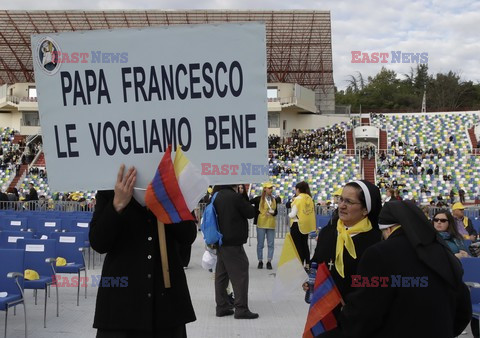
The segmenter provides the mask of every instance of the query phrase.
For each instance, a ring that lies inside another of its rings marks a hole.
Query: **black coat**
[[[374,229],[367,232],[358,234],[352,237],[353,242],[354,242],[357,259],[352,258],[345,247],[344,250],[343,256],[344,266],[344,270],[345,278],[342,278],[338,273],[334,265],[332,266],[330,272],[342,296],[344,297],[352,291],[351,284],[351,277],[349,276],[356,274],[358,262],[367,248],[380,241],[381,239],[381,231]],[[323,261],[327,265],[330,261],[335,262],[336,248],[337,239],[338,235],[336,226],[338,218],[336,217],[331,220],[328,226],[324,227],[319,234],[316,248],[312,260],[320,265]]]
[[[29,192],[25,197],[25,201],[33,201],[38,200],[38,196],[37,192],[34,188],[30,188]]]
[[[98,191],[96,206],[91,223],[89,237],[92,248],[101,253],[107,253],[102,270],[102,277],[127,277],[128,287],[109,287],[100,285],[97,297],[94,324],[95,328],[115,330],[136,330],[161,332],[162,328],[179,326],[196,320],[183,267],[179,255],[179,244],[191,245],[196,237],[196,227],[193,221],[182,222],[177,224],[165,225],[171,288],[165,290],[162,273],[156,218],[153,214],[133,199],[119,215],[113,207],[114,191]]]
[[[434,272],[418,259],[417,255],[401,228],[391,234],[387,240],[370,247],[363,255],[358,266],[358,274],[362,276],[390,277],[389,287],[361,287],[357,289],[348,296],[340,318],[340,326],[346,337],[364,338],[391,338],[420,337],[451,338],[459,335],[471,319],[471,306],[469,292],[464,283],[458,280],[458,286],[454,289]],[[397,287],[391,287],[392,275],[406,277],[420,277],[423,282],[424,287]]]
[[[224,236],[222,240],[224,246],[237,246],[242,245],[247,242],[248,236],[248,218],[254,218],[255,214],[254,207],[249,202],[244,199],[242,195],[237,193],[232,188],[226,188],[219,191],[214,202],[214,206],[217,213],[220,233]]]

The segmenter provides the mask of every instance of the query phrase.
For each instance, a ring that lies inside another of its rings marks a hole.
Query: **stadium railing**
[[[66,212],[75,211],[79,211],[94,212],[94,206],[90,204],[84,202],[70,201],[49,201],[44,203],[37,201],[0,201],[0,210],[27,211],[68,211]]]

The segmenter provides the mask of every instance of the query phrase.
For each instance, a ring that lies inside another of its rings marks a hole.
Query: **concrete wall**
[[[277,87],[277,102],[279,102],[285,107],[297,106],[297,110],[311,112],[317,112],[317,109],[315,105],[315,93],[314,91],[296,84],[288,83],[269,83],[268,88]],[[269,104],[269,111],[274,111],[271,109]]]
[[[39,126],[21,126],[19,130],[21,135],[32,135],[41,134],[41,127]]]
[[[12,127],[12,113],[8,112],[3,112],[5,113],[0,112],[0,126],[5,128],[8,127]]]
[[[317,109],[320,114],[335,114],[335,101],[334,88],[332,85],[331,87],[325,88],[325,93],[324,90],[320,88],[316,89],[315,94],[315,101]]]
[[[354,129],[354,137],[357,138],[379,138],[379,130],[377,127],[369,126],[362,126]]]
[[[22,116],[21,112],[15,111],[17,112],[0,113],[0,126],[4,127],[8,127],[12,128],[16,130],[20,130],[20,123]]]
[[[296,114],[281,112],[280,115],[280,129],[283,129],[283,121],[286,120],[286,131],[287,133],[292,131],[292,129],[316,129],[329,126],[343,122],[349,122],[349,117],[345,115],[334,115],[304,114]]]
[[[17,97],[21,99],[22,98],[27,98],[28,96],[28,87],[31,86],[36,86],[35,83],[15,83],[15,84],[8,86],[7,93],[7,95],[11,95],[11,91],[13,88],[13,93],[12,95]]]

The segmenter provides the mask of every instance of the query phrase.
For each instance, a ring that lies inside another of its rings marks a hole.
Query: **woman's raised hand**
[[[130,167],[124,177],[125,166],[126,165],[122,164],[119,170],[117,175],[117,179],[114,190],[114,196],[113,205],[116,211],[119,213],[127,206],[131,199],[133,195],[133,189],[135,184],[136,178],[136,171],[135,167]]]

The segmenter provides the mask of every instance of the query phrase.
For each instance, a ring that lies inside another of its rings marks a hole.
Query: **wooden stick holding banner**
[[[171,288],[168,259],[167,248],[166,238],[165,231],[165,227],[164,223],[158,220],[157,221],[158,234],[159,242],[160,254],[161,256],[162,270],[165,288]]]
[[[164,154],[158,166],[153,179],[146,189],[145,196],[145,201],[147,206],[157,218],[157,224],[159,244],[162,266],[162,270],[165,288],[171,288],[166,239],[165,224],[172,224],[168,226],[179,226],[175,223],[180,223],[184,221],[193,221],[194,219],[191,212],[198,203],[199,199],[205,192],[208,186],[208,182],[190,163],[179,146],[175,154],[175,160],[173,164],[171,157],[172,146],[170,144]],[[183,192],[188,190],[189,197],[186,201]]]

